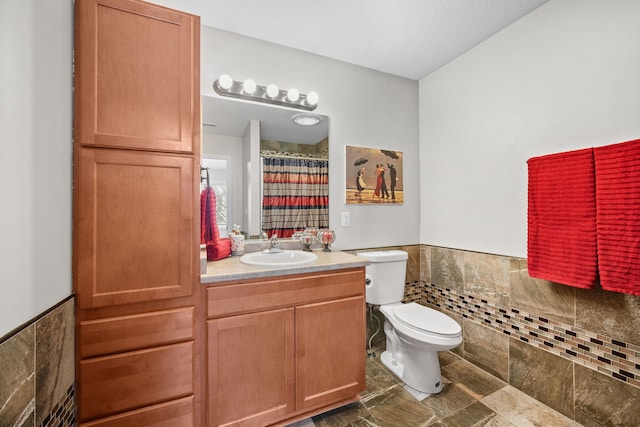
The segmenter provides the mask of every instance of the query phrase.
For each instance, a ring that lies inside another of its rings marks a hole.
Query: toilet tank
[[[355,254],[368,260],[369,264],[366,268],[366,302],[370,304],[379,305],[401,302],[404,297],[404,291],[408,253],[400,250],[389,250],[383,251],[360,252]]]

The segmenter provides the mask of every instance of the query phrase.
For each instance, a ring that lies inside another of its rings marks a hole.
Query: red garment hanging
[[[216,214],[216,196],[214,190],[208,186],[201,192],[201,235],[200,244],[206,244],[208,262],[225,258],[229,256],[231,252],[231,241],[227,238],[220,238],[220,235],[217,223]]]
[[[600,282],[603,289],[635,295],[640,295],[640,140],[594,148],[596,190],[598,255]]]
[[[598,274],[596,248],[596,227],[595,185],[593,148],[585,149],[531,158],[528,162],[528,271],[530,276],[580,288],[590,289],[594,286]]]

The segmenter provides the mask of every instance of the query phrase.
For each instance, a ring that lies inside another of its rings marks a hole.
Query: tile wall
[[[74,349],[74,300],[70,297],[54,307],[37,319],[6,337],[0,341],[0,426],[5,427],[16,427],[75,426],[75,382]]]
[[[640,335],[640,297],[598,290],[583,290],[529,277],[524,259],[436,247],[414,245],[389,249],[402,249],[410,253],[406,281],[405,301],[414,301],[443,311],[462,324],[464,341],[454,352],[490,373],[558,411],[586,426],[624,426],[639,425],[640,415]],[[385,340],[381,331],[373,341]],[[370,334],[376,322],[368,321]]]

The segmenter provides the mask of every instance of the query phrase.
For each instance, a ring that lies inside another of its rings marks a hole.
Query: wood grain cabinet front
[[[190,397],[183,398],[135,410],[90,422],[82,424],[82,427],[129,427],[133,426],[156,427],[194,427],[194,399],[191,395]]]
[[[163,155],[146,152],[80,147],[76,155],[78,160],[76,174],[76,229],[75,236],[77,288],[79,307],[86,308],[120,305],[189,295],[193,293],[195,271],[194,255],[197,244],[193,230],[197,227],[193,186],[193,159],[189,157]]]
[[[191,341],[172,345],[139,350],[80,361],[80,376],[84,384],[80,391],[78,398],[79,419],[90,420],[193,395],[194,391],[192,376],[194,366],[194,343]]]
[[[175,421],[189,418],[191,425],[194,419],[194,391],[193,372],[196,364],[194,322],[195,312],[193,307],[182,307],[173,309],[80,321],[78,328],[78,351],[79,355],[78,378],[78,418],[82,425],[112,425],[105,422],[108,418],[116,425],[126,425],[125,420],[131,421],[133,425],[171,425],[160,423],[162,417]],[[141,424],[136,424],[131,420],[140,420]]]
[[[288,308],[211,320],[207,322],[209,379],[208,384],[208,425],[215,426],[246,425],[267,425],[273,421],[284,418],[290,413],[294,412],[295,405],[294,372],[295,367],[294,354],[294,308]]]
[[[76,2],[76,26],[75,51],[80,61],[76,61],[75,106],[78,119],[75,123],[75,136],[82,145],[91,146],[187,153],[194,153],[196,136],[200,133],[195,124],[199,122],[199,39],[193,35],[199,32],[199,18],[141,1],[131,0],[83,0]]]
[[[363,391],[366,380],[365,351],[365,301],[363,295],[351,298],[328,301],[296,307],[296,408],[300,410],[308,410],[329,405],[337,401],[347,399]]]
[[[74,147],[73,284],[76,297],[76,361],[78,421],[80,426],[202,426],[204,422],[202,401],[203,327],[197,322],[200,299],[198,257],[200,212],[199,187],[201,122],[200,113],[200,17],[137,0],[75,0],[74,5]]]
[[[355,401],[365,388],[366,374],[364,268],[349,269],[288,276],[269,277],[261,280],[207,287],[205,291],[208,310],[207,331],[207,418],[209,426],[264,426],[283,423],[309,416]]]

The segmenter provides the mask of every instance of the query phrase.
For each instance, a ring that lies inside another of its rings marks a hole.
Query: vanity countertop
[[[331,252],[323,252],[321,249],[312,251],[317,255],[317,259],[311,263],[300,266],[285,267],[254,266],[241,263],[239,256],[230,257],[220,260],[207,263],[207,272],[201,275],[201,284],[212,284],[234,280],[238,280],[297,274],[351,268],[362,267],[367,265],[368,261],[364,258],[344,252],[334,250]]]

